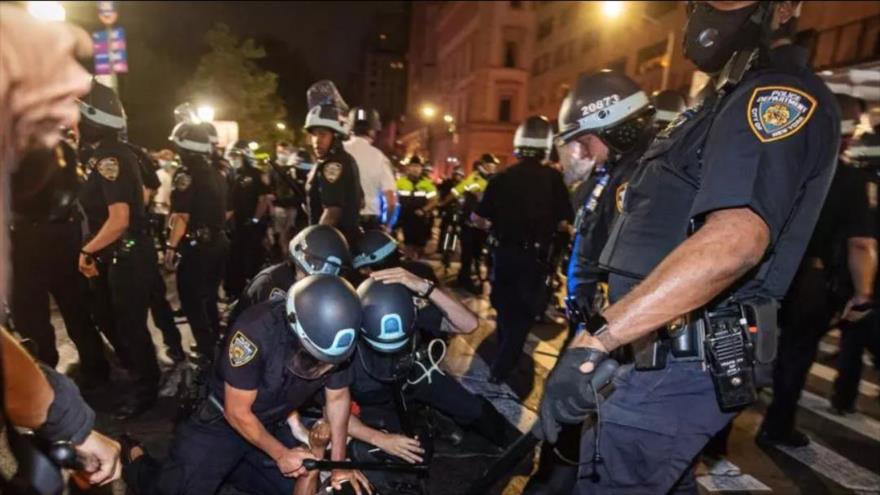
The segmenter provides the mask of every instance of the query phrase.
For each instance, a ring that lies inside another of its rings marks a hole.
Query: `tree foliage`
[[[193,77],[183,88],[183,98],[196,104],[206,102],[216,107],[218,120],[232,120],[238,122],[240,139],[255,140],[268,147],[278,140],[292,140],[295,136],[291,129],[279,130],[275,124],[286,120],[286,109],[278,93],[278,74],[260,68],[257,61],[266,56],[265,50],[251,39],[242,39],[225,24],[216,24],[205,34],[205,40],[210,49],[201,59]]]

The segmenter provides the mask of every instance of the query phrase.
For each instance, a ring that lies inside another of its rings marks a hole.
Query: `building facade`
[[[409,61],[411,81],[408,96],[408,121],[402,143],[408,154],[416,153],[430,158],[439,173],[456,162],[461,163],[467,170],[482,153],[494,153],[504,163],[512,163],[512,137],[518,123],[526,117],[527,88],[532,52],[534,13],[529,2],[490,2],[445,2],[423,7],[435,14],[426,16],[423,24],[413,24],[414,35],[428,39],[411,40]]]

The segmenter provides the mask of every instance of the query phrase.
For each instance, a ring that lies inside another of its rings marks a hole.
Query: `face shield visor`
[[[595,160],[588,153],[586,147],[576,139],[566,142],[561,139],[557,139],[555,144],[566,185],[570,186],[587,178],[595,166]]]

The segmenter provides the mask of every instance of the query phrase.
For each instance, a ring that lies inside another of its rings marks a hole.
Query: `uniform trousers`
[[[228,296],[233,299],[238,298],[248,282],[262,267],[265,261],[266,255],[263,243],[267,228],[262,224],[245,223],[236,225],[229,247],[229,257],[225,283],[224,287]]]
[[[177,272],[177,285],[182,308],[192,330],[199,353],[209,358],[214,355],[214,350],[220,331],[220,319],[218,307],[218,293],[223,277],[229,243],[221,232],[209,242],[198,243],[194,246],[184,241],[181,251],[181,258]]]

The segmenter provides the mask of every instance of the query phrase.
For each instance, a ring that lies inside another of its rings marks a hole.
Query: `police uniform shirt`
[[[499,241],[503,243],[549,242],[561,221],[572,221],[573,215],[569,195],[560,172],[533,159],[525,159],[494,176],[489,182],[482,199],[476,210],[476,214],[492,222],[492,228]]]
[[[342,209],[342,215],[337,228],[349,238],[358,228],[359,214],[363,200],[363,192],[357,166],[353,158],[347,152],[339,150],[320,160],[314,169],[309,179],[308,188],[310,219],[311,224],[318,224],[325,208],[332,207],[338,207]]]
[[[261,270],[250,282],[244,290],[236,303],[234,310],[233,320],[249,308],[259,303],[270,301],[286,301],[287,292],[296,281],[296,267],[291,261],[284,261]]]
[[[283,300],[259,304],[245,311],[230,329],[223,353],[219,356],[216,372],[211,381],[211,392],[223,403],[225,383],[242,390],[257,390],[257,396],[251,409],[262,422],[269,422],[285,419],[291,412],[298,409],[324,387],[335,390],[348,387],[353,379],[350,365],[346,363],[320,378],[308,380],[296,376],[288,368],[289,361],[300,344],[290,328],[285,313],[285,305]]]
[[[793,277],[817,218],[834,170],[839,136],[839,112],[828,87],[807,68],[807,51],[794,45],[787,45],[771,51],[769,67],[753,69],[726,95],[711,94],[700,108],[686,111],[661,133],[643,157],[643,165],[627,189],[623,211],[599,260],[609,270],[630,277],[630,285],[647,274],[687,237],[691,220],[696,228],[713,211],[732,208],[749,208],[763,219],[770,231],[770,246],[762,262],[752,274],[735,288],[738,297],[760,294],[781,299]]]
[[[255,167],[248,165],[243,165],[236,170],[233,183],[232,209],[234,212],[234,220],[236,224],[243,224],[250,223],[256,212],[259,199],[262,196],[270,193],[270,186],[264,182],[262,172]]]
[[[384,354],[371,349],[367,343],[359,341],[350,366],[352,375],[352,382],[350,388],[352,400],[360,406],[393,406],[393,388],[395,369],[394,362],[399,358],[399,354]],[[405,349],[409,350],[411,346],[407,345]]]
[[[90,171],[79,197],[88,221],[90,235],[96,234],[109,216],[108,206],[118,203],[126,203],[129,207],[129,232],[142,232],[145,226],[145,218],[146,214],[143,202],[143,186],[137,156],[124,144],[112,138],[101,142],[89,153],[87,161]]]
[[[201,228],[210,228],[216,234],[223,229],[225,222],[225,213],[227,209],[227,191],[226,178],[222,172],[204,157],[193,156],[185,159],[182,167],[177,170],[172,181],[173,189],[171,195],[171,213],[189,213],[188,230],[192,231]]]
[[[437,193],[436,187],[430,179],[424,176],[419,177],[415,182],[407,176],[403,176],[398,179],[396,183],[397,190],[400,202],[403,208],[407,212],[412,212],[427,205],[428,201],[436,197]]]
[[[11,175],[10,197],[14,222],[24,221],[30,223],[61,222],[69,221],[75,217],[77,208],[76,199],[82,184],[78,169],[79,164],[75,151],[63,140],[54,149],[39,149],[25,153],[15,173]],[[37,187],[45,180],[44,187]]]
[[[157,167],[145,149],[131,143],[126,142],[124,143],[132,152],[137,158],[143,184],[145,188],[155,191],[161,186],[161,182],[157,174]]]
[[[479,172],[474,171],[462,181],[453,188],[452,191],[456,198],[463,198],[462,213],[463,217],[463,221],[468,222],[469,216],[476,208],[489,182]]]

